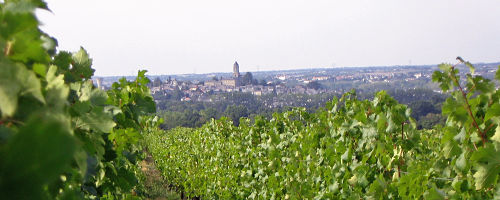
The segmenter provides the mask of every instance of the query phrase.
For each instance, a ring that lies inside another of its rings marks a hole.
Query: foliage
[[[317,90],[322,88],[322,86],[319,82],[315,81],[310,81],[312,82],[307,83],[306,87],[309,88]]]
[[[416,123],[411,117],[411,109],[405,105],[399,104],[384,91],[378,92],[372,100],[359,100],[354,92],[345,93],[342,98],[333,100],[323,109],[315,113],[308,113],[301,107],[282,113],[275,113],[270,121],[256,117],[254,124],[244,118],[240,119],[240,126],[235,126],[226,118],[214,120],[198,129],[177,128],[164,133],[156,132],[146,136],[147,143],[164,176],[189,196],[211,199],[486,199],[499,198],[498,176],[500,172],[498,155],[500,155],[500,105],[499,94],[492,81],[467,73],[465,81],[461,81],[454,65],[442,64],[441,70],[434,73],[433,79],[438,82],[444,91],[450,91],[450,96],[443,105],[443,113],[447,118],[444,127],[436,127],[430,130],[416,130]],[[473,66],[465,62],[472,70]]]
[[[253,76],[251,72],[246,72],[244,76],[242,77],[241,78],[241,84],[244,85],[257,85],[258,83],[258,81],[257,80],[253,78]]]
[[[163,119],[151,116],[157,108],[147,86],[151,81],[145,77],[146,71],[140,71],[135,81],[129,82],[123,78],[106,92],[94,87],[89,79],[93,76],[92,60],[83,48],[76,52],[57,51],[57,41],[38,29],[39,23],[34,14],[35,9],[48,9],[45,3],[39,0],[8,0],[0,2],[0,192],[5,199],[138,199],[140,194],[138,161],[142,159],[143,146],[147,145],[166,179],[189,196],[211,199],[499,199],[500,149],[500,93],[494,81],[473,75],[475,67],[458,56],[459,63],[469,67],[470,71],[462,78],[456,65],[442,64],[432,77],[450,97],[443,103],[442,113],[446,118],[445,124],[430,130],[417,130],[409,107],[399,103],[384,91],[376,93],[373,99],[360,100],[354,90],[334,99],[315,113],[308,113],[305,108],[295,108],[290,111],[273,114],[272,118],[255,117],[253,124],[246,118],[240,118],[238,126],[227,118],[213,120],[198,129],[178,128],[165,132],[157,130]],[[243,106],[225,105],[224,110],[235,118],[249,115]],[[202,117],[208,119],[216,115],[214,110],[208,110]],[[415,106],[431,110],[435,108],[421,104]],[[494,77],[500,81],[500,69]],[[438,121],[437,116],[429,116],[430,120]]]
[[[214,101],[180,101],[179,91],[183,95],[178,89],[169,93],[156,93],[153,95],[157,103],[158,115],[168,120],[161,127],[168,130],[179,126],[186,127],[200,127],[204,124],[209,122],[211,118],[218,119],[223,116],[233,119],[234,124],[238,123],[240,118],[225,111],[231,106],[244,106],[247,110],[249,115],[240,115],[253,119],[257,114],[271,120],[273,113],[288,111],[295,107],[305,107],[307,111],[311,113],[323,107],[335,96],[341,96],[333,93],[321,93],[312,95],[302,94],[268,94],[260,96],[255,96],[250,93],[236,92],[217,94],[209,96]],[[386,92],[400,102],[402,102],[412,109],[412,116],[417,122],[419,128],[431,129],[435,125],[444,123],[441,113],[441,107],[447,95],[437,93],[428,89],[410,89],[406,90],[390,90]],[[358,99],[368,99],[373,98],[373,94],[359,93],[356,91]]]
[[[35,9],[47,9],[46,3],[39,0],[15,1],[11,0],[0,3],[0,174],[0,192],[5,199],[65,199],[69,198],[134,199],[138,183],[136,162],[141,158],[142,146],[139,142],[145,132],[155,131],[161,120],[148,116],[155,111],[155,104],[146,85],[149,81],[144,75],[145,71],[140,71],[137,78],[133,83],[123,79],[107,92],[95,88],[90,79],[93,75],[92,60],[83,48],[76,52],[56,51],[57,41],[38,29],[39,23],[34,14]]]
[[[412,158],[411,154],[402,152],[412,152],[413,140],[419,139],[406,106],[398,104],[384,92],[380,92],[373,101],[363,101],[357,100],[354,93],[348,93],[339,100],[332,101],[324,111],[309,115],[304,109],[296,109],[281,114],[275,113],[272,120],[256,119],[254,124],[250,125],[248,120],[242,118],[239,127],[233,126],[231,122],[224,119],[213,121],[199,129],[174,129],[165,134],[148,135],[146,138],[154,157],[167,178],[190,195],[209,198],[234,199],[250,198],[269,199],[281,199],[286,198],[303,199],[365,196],[370,193],[371,183],[381,181],[390,182],[394,177],[398,178],[407,165],[402,161]],[[388,192],[396,194],[395,190]]]

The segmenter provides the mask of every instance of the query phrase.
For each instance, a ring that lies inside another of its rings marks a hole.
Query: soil
[[[140,163],[141,169],[145,177],[143,181],[145,192],[146,199],[153,200],[180,200],[181,196],[169,187],[167,181],[163,177],[160,172],[155,165],[154,160],[150,154],[148,154],[146,159]]]

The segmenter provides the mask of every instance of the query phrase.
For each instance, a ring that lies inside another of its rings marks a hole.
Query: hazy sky
[[[81,46],[87,49],[93,60],[97,75],[134,75],[138,69],[147,69],[150,74],[173,74],[188,73],[229,72],[235,60],[239,62],[241,71],[247,71],[331,67],[424,64],[435,64],[443,62],[454,62],[454,58],[459,55],[473,62],[489,62],[500,61],[500,0],[221,0],[47,0],[51,12],[37,12],[43,24],[42,29],[59,40],[59,49],[75,51]]]

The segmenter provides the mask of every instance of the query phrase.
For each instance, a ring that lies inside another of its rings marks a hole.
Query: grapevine
[[[140,71],[135,82],[129,82],[123,79],[106,92],[94,87],[91,80],[95,70],[91,68],[92,60],[83,48],[76,52],[59,51],[55,39],[40,31],[38,27],[39,23],[34,13],[36,9],[48,9],[45,3],[39,0],[20,1],[8,0],[0,3],[0,94],[0,193],[4,199],[65,199],[69,198],[84,199],[138,199],[140,190],[137,162],[143,157],[143,146],[140,142],[144,133],[156,131],[161,120],[151,115],[155,112],[155,104],[146,85],[149,81],[145,76],[145,71]]]
[[[459,57],[457,64],[441,64],[431,77],[450,97],[443,103],[442,112],[447,118],[445,125],[428,130],[417,130],[409,108],[397,102],[384,91],[377,92],[372,100],[359,100],[354,90],[330,101],[325,107],[314,113],[309,113],[302,107],[286,112],[273,114],[271,119],[257,117],[252,121],[243,117],[237,127],[227,118],[212,121],[197,129],[181,128],[165,131],[157,129],[164,120],[154,116],[156,106],[147,85],[150,81],[145,75],[146,71],[139,71],[135,81],[128,81],[124,78],[113,84],[110,90],[104,91],[94,87],[90,78],[94,75],[92,60],[84,48],[73,53],[57,49],[57,40],[40,30],[34,9],[49,9],[42,0],[7,0],[0,3],[0,192],[5,199],[141,199],[140,171],[137,164],[144,156],[146,148],[151,153],[164,177],[174,188],[187,197],[209,199],[500,199],[500,92],[497,87],[500,76],[500,69],[496,73],[495,80],[489,80],[475,74],[473,65]],[[462,66],[469,67],[468,73],[459,73]]]
[[[323,110],[310,114],[300,107],[286,113],[275,113],[270,121],[257,117],[252,125],[248,119],[241,118],[239,126],[235,126],[227,119],[214,120],[198,129],[179,128],[164,132],[157,132],[146,135],[146,141],[164,176],[187,196],[211,199],[423,199],[487,199],[500,198],[500,188],[497,183],[500,170],[500,129],[498,125],[500,117],[499,91],[495,87],[495,83],[480,76],[474,76],[474,65],[461,60],[457,65],[443,64],[439,66],[441,70],[434,73],[433,80],[439,83],[444,92],[451,92],[451,97],[443,104],[443,114],[448,117],[444,127],[438,126],[431,130],[416,130],[414,120],[410,117],[411,111],[406,105],[399,104],[383,91],[377,93],[372,100],[358,100],[354,91],[344,94],[342,98],[332,100]],[[461,80],[457,66],[461,64],[470,67],[470,73],[465,74],[465,80]],[[500,81],[500,71],[495,78]]]

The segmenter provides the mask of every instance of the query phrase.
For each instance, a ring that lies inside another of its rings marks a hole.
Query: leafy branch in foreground
[[[47,9],[46,3],[39,0],[16,1],[8,0],[0,3],[0,93],[0,192],[5,199],[65,199],[70,198],[131,199],[138,198],[137,162],[141,159],[142,147],[140,141],[145,132],[156,131],[160,120],[151,116],[155,111],[155,104],[146,85],[149,81],[144,75],[146,71],[140,71],[135,82],[129,82],[123,79],[107,92],[95,88],[90,79],[93,75],[92,60],[83,48],[74,53],[56,50],[56,41],[38,29],[39,23],[34,15],[35,8]]]
[[[475,185],[475,189],[479,191],[490,191],[496,187],[500,166],[500,162],[493,155],[500,155],[498,139],[496,139],[500,133],[499,125],[500,121],[499,89],[495,89],[495,83],[480,76],[473,76],[475,69],[473,65],[458,57],[459,64],[465,64],[471,71],[465,75],[465,89],[460,86],[461,82],[456,67],[448,64],[439,65],[442,72],[436,71],[433,76],[433,80],[439,82],[443,91],[451,91],[452,97],[448,99],[443,106],[443,114],[447,115],[448,119],[444,128],[445,132],[450,137],[444,137],[442,143],[451,150],[446,158],[453,162],[457,162],[461,164],[462,168],[457,175],[470,177],[474,177],[474,181],[468,181],[468,184]],[[500,70],[496,74],[496,79],[500,81]],[[477,145],[480,141],[482,146],[478,148]],[[454,88],[458,88],[458,90],[452,90]],[[453,86],[450,85],[452,80]]]

